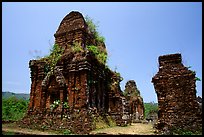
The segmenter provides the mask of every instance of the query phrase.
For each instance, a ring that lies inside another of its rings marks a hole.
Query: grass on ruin
[[[96,129],[95,130],[106,128],[112,127],[116,126],[116,122],[109,116],[105,117],[106,119],[106,120],[101,116],[100,116],[96,118],[95,117],[94,122],[96,126]]]
[[[178,129],[180,128],[173,130],[172,133],[174,135],[202,135],[202,129],[198,129],[198,130],[194,132],[182,129]]]

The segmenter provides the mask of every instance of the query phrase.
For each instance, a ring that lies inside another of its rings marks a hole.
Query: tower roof
[[[67,15],[64,17],[59,26],[55,34],[53,35],[56,37],[60,35],[64,35],[68,32],[79,29],[86,29],[87,26],[83,16],[80,12],[76,11],[73,11],[71,12]]]

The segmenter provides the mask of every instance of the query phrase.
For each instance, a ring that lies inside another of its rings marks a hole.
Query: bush
[[[51,111],[58,107],[60,103],[60,100],[57,100],[53,102],[54,103],[50,105],[50,107]]]
[[[104,43],[105,43],[105,38],[99,34],[98,29],[99,26],[98,25],[99,22],[95,23],[93,22],[93,18],[92,20],[88,15],[87,17],[86,15],[85,20],[88,26],[88,30],[91,31],[89,32],[93,34],[97,41]]]
[[[62,54],[64,50],[56,44],[54,44],[52,48],[50,50],[50,54],[48,57],[47,55],[48,61],[47,63],[49,64],[49,66],[51,69],[53,71],[58,61],[61,57]]]
[[[91,46],[87,46],[87,49],[94,54],[99,62],[105,65],[107,60],[107,53],[104,51],[100,50],[97,46],[93,45],[89,45]]]
[[[8,98],[7,99],[3,98],[2,101],[2,120],[7,120],[16,121],[22,119],[27,111],[29,101],[28,100],[18,99],[14,96]]]
[[[82,48],[80,43],[76,42],[74,42],[73,45],[72,50],[75,52],[82,52],[83,50],[83,48]]]
[[[63,132],[64,135],[68,135],[71,134],[71,131],[67,129]]]

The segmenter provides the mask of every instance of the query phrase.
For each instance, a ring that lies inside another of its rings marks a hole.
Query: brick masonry
[[[86,45],[96,45],[100,48],[105,50],[106,48],[104,43],[96,40],[93,34],[91,34],[85,21],[81,13],[72,11],[66,16],[64,18],[55,34],[55,44],[57,44],[65,50],[54,69],[54,73],[46,72],[46,61],[41,59],[39,60],[30,60],[29,65],[31,72],[31,82],[30,101],[27,114],[21,122],[21,126],[33,128],[40,128],[38,129],[46,128],[58,130],[63,130],[68,129],[77,134],[86,134],[95,129],[94,120],[95,114],[105,114],[109,115],[115,120],[117,125],[122,126],[127,125],[129,122],[128,112],[126,112],[127,105],[126,100],[120,88],[120,77],[114,72],[98,61],[94,55],[86,49]],[[79,52],[74,52],[72,48],[76,42],[79,43],[83,50]],[[56,109],[51,109],[51,105],[57,100],[61,101]],[[68,104],[69,108],[64,108],[64,103]]]
[[[199,105],[196,99],[196,87],[195,72],[190,70],[182,64],[182,59],[181,54],[177,53],[178,54],[174,54],[164,55],[159,57],[159,71],[152,79],[157,96],[159,109],[158,112],[158,118],[157,129],[163,132],[172,131],[170,130],[181,128],[185,130],[195,131],[202,127],[202,112],[199,107]]]

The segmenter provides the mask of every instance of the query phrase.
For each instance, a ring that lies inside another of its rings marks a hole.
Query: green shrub
[[[98,25],[99,22],[95,23],[93,22],[93,18],[92,20],[88,15],[87,17],[86,15],[85,20],[88,26],[89,31],[93,34],[97,41],[104,43],[105,43],[105,38],[99,34],[98,29],[99,26]]]
[[[82,52],[83,50],[83,48],[82,48],[80,43],[78,42],[74,42],[72,48],[73,51],[76,52]]]
[[[50,54],[46,56],[43,58],[41,58],[47,62],[47,66],[46,64],[45,69],[46,73],[48,73],[48,71],[52,71],[53,72],[55,67],[57,63],[61,57],[63,52],[64,52],[64,49],[59,46],[57,45],[59,44],[54,44],[52,48],[50,50]]]
[[[89,45],[91,46],[87,46],[87,49],[93,53],[93,54],[97,56],[99,53],[99,48],[98,47],[94,45]]]
[[[60,100],[55,100],[50,106],[51,111],[57,108],[57,106],[58,108],[60,104]],[[69,107],[68,103],[66,102],[64,102],[63,105],[64,108],[68,109]]]
[[[89,45],[91,46],[87,46],[87,49],[94,54],[99,62],[105,65],[107,60],[107,53],[105,51],[101,51],[98,47],[94,45]]]
[[[58,60],[60,59],[63,52],[62,48],[61,48],[56,44],[55,43],[53,47],[50,51],[51,53],[49,57],[48,55],[48,58],[50,62],[49,62],[51,69],[55,67],[57,63]]]
[[[63,105],[64,108],[68,109],[69,107],[68,103],[66,102],[64,102]]]
[[[51,111],[58,107],[60,103],[60,100],[56,100],[53,102],[54,103],[50,105],[50,107]]]
[[[71,131],[67,129],[63,132],[64,135],[68,135],[71,134]]]
[[[22,119],[24,116],[26,114],[29,101],[28,100],[18,99],[14,96],[13,96],[11,97],[10,97],[6,99],[7,98],[2,98],[2,120],[9,120],[16,121]]]
[[[107,54],[103,52],[99,54],[98,54],[97,58],[99,61],[100,62],[103,64],[106,64],[107,58]]]

